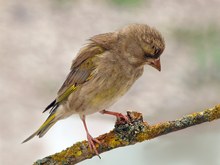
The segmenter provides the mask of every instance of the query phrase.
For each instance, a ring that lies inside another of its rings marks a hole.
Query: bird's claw
[[[129,123],[130,121],[128,117],[126,116],[128,115],[124,115],[120,113],[119,112],[116,116],[117,120],[117,122],[126,121],[124,122]]]
[[[128,123],[130,123],[130,120],[128,116],[126,115],[121,114],[123,113],[114,112],[105,110],[101,110],[103,111],[100,111],[100,113],[105,114],[107,114],[115,116],[117,119],[117,121],[115,121],[119,124]]]
[[[87,134],[87,137],[90,150],[95,152],[96,155],[101,159],[101,158],[98,152],[94,143],[95,142],[99,144],[101,144],[101,142],[95,138],[94,138],[89,134]]]

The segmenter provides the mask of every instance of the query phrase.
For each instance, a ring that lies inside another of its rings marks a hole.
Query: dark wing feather
[[[56,99],[48,105],[43,112],[43,113],[50,109],[50,108],[55,107],[56,101]]]

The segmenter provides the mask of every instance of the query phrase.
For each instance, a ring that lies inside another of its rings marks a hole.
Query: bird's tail
[[[28,141],[34,137],[35,136],[39,136],[39,138],[45,135],[48,130],[59,120],[61,116],[57,114],[56,115],[56,110],[55,112],[50,114],[46,120],[36,132],[35,132],[22,142],[23,143],[27,142]]]

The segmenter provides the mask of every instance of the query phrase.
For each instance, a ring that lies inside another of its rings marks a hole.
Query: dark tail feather
[[[38,131],[37,131],[34,133],[22,142],[23,143],[24,143],[28,141],[38,134]]]
[[[55,107],[56,105],[56,99],[48,105],[43,112],[43,113],[50,109],[51,108]]]

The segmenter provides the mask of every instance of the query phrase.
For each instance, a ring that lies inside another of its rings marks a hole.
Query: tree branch
[[[108,133],[101,135],[97,138],[101,143],[100,145],[96,143],[96,147],[99,153],[102,153],[119,147],[126,146],[130,145],[157,137],[166,134],[186,128],[199,124],[212,121],[220,118],[220,105],[218,105],[213,108],[207,109],[201,112],[197,112],[183,117],[179,119],[172,121],[168,121],[163,123],[159,123],[151,126],[146,123],[148,122],[143,122],[142,114],[137,112],[127,112],[128,117],[131,122],[129,123],[125,123],[122,121],[117,121],[113,130]],[[81,141],[83,142],[78,142],[70,147],[60,152],[53,155],[48,156],[35,162],[34,165],[39,165],[60,164],[65,165],[74,164],[93,157],[95,153],[90,151],[87,141]]]

